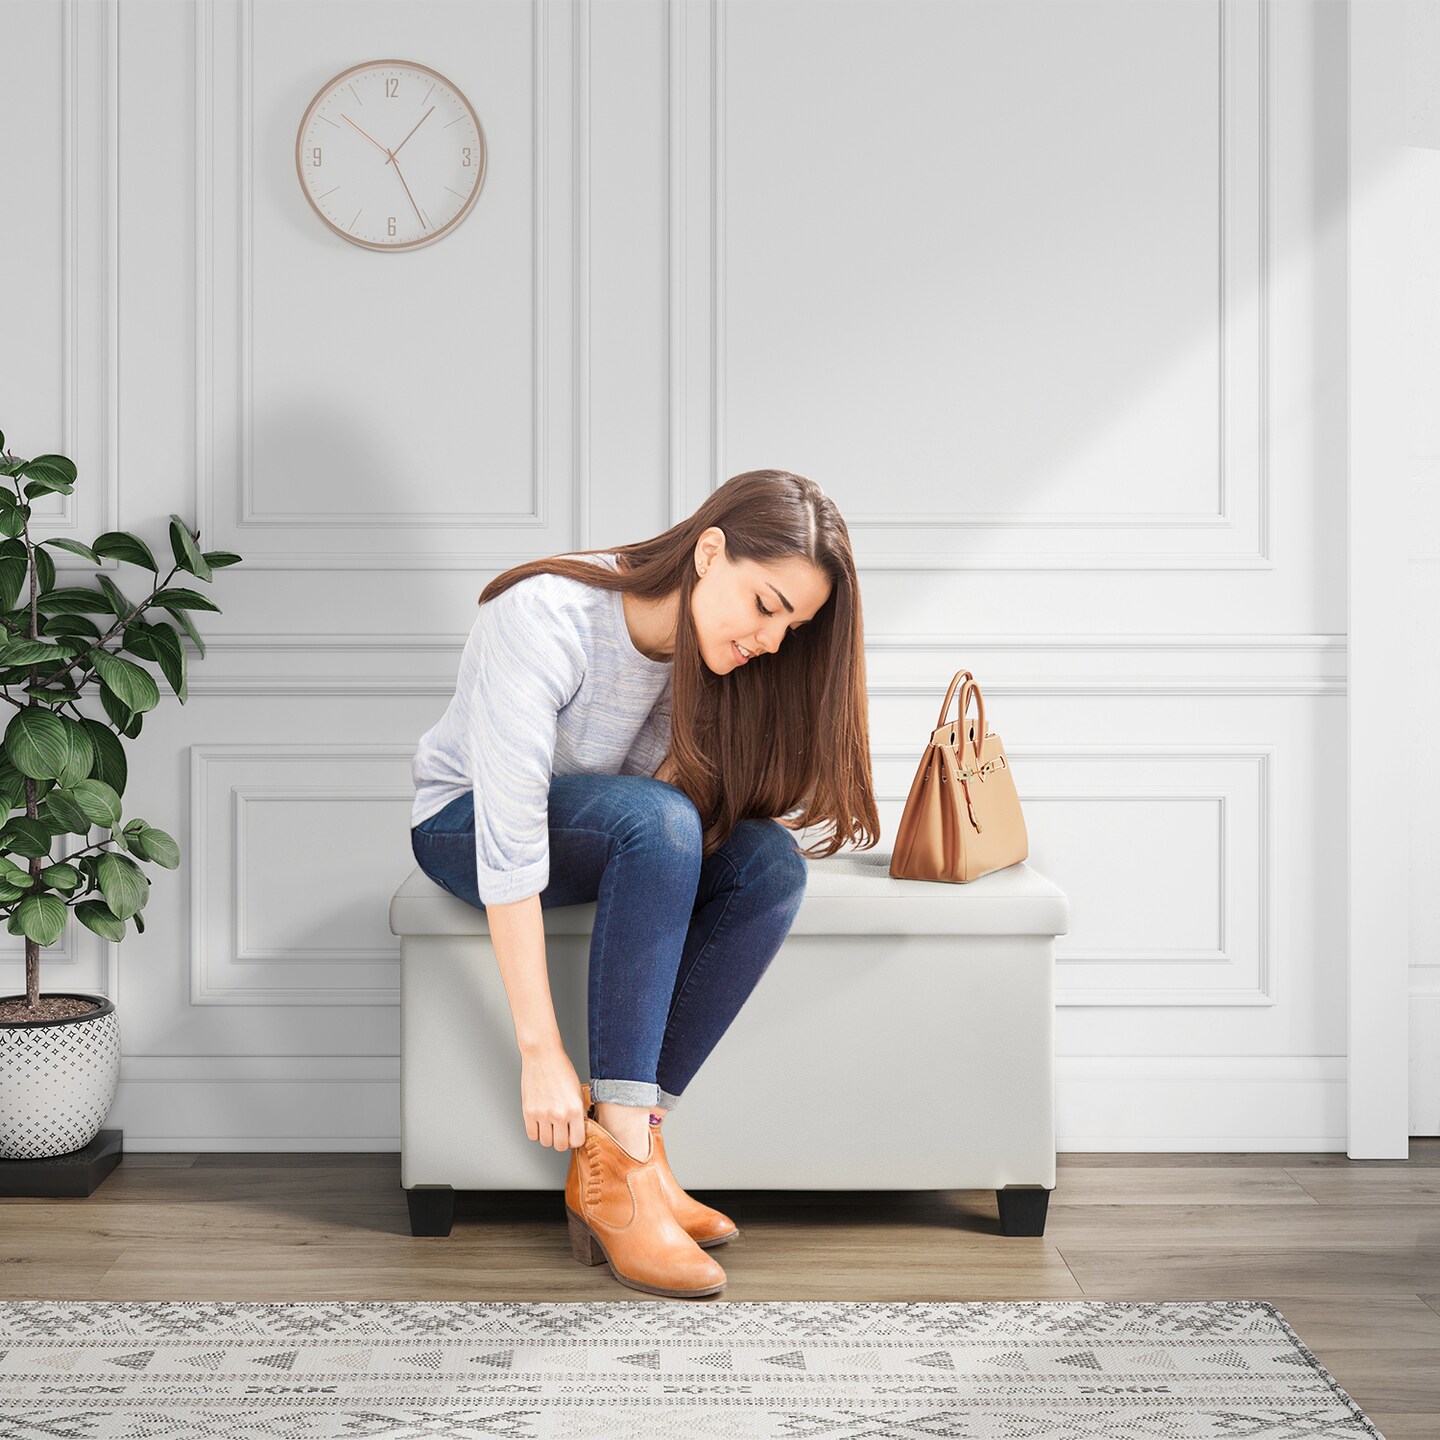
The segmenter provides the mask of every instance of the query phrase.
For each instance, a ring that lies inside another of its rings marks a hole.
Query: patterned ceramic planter
[[[0,1021],[0,1159],[38,1159],[68,1154],[87,1146],[100,1130],[117,1092],[120,1063],[120,1034],[114,1004],[107,997],[73,992],[46,992],[95,1002],[100,1008],[84,1015],[32,1023]],[[25,999],[23,995],[0,997],[0,1001]]]

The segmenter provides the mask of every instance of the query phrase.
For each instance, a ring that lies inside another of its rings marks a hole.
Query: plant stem
[[[40,949],[39,942],[27,935],[25,948],[26,958],[26,1007],[33,1009],[38,1006]],[[33,549],[28,532],[28,520],[24,523],[25,542],[29,559],[30,599],[30,639],[38,638],[37,602],[38,580]],[[35,780],[27,776],[25,784],[28,818],[39,819]],[[32,857],[30,868],[32,888],[39,884],[42,867],[38,856]],[[30,668],[32,686],[36,683],[36,667],[33,663]]]

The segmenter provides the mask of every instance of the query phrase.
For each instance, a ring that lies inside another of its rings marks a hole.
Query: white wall
[[[650,3],[16,3],[0,8],[7,67],[7,144],[6,315],[34,344],[0,346],[0,425],[17,454],[63,450],[81,467],[74,497],[38,508],[58,534],[133,528],[161,544],[171,510],[196,519],[203,544],[247,557],[218,576],[186,707],[167,696],[132,749],[131,805],[182,841],[182,869],[157,875],[144,934],[113,948],[76,925],[45,959],[43,988],[104,990],[118,1001],[125,1056],[114,1122],[132,1149],[362,1149],[398,1144],[398,944],[385,924],[389,895],[408,871],[409,756],[452,692],[457,656],[485,581],[523,558],[647,537],[693,510],[710,486],[743,469],[781,465],[818,479],[846,513],[864,584],[876,780],[888,844],[923,740],[955,669],[974,669],[1013,763],[1038,867],[1070,893],[1074,925],[1059,944],[1058,1097],[1062,1149],[1345,1149],[1345,840],[1332,814],[1345,731],[1345,7],[1322,2]],[[314,92],[349,64],[394,55],[426,62],[454,78],[478,109],[491,151],[480,202],[456,232],[429,248],[387,256],[344,243],[312,214],[294,173],[295,130]],[[23,950],[0,944],[0,994],[20,988]]]

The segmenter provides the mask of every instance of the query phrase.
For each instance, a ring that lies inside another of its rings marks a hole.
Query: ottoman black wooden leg
[[[996,1192],[1002,1234],[1009,1236],[1042,1236],[1044,1232],[1050,1189],[1037,1186],[1008,1186]]]
[[[412,1236],[448,1236],[452,1229],[455,1205],[455,1190],[449,1185],[417,1185],[406,1190]]]

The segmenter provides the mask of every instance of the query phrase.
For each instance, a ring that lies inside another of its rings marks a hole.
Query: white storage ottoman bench
[[[891,879],[888,852],[873,850],[811,860],[805,898],[784,944],[736,1019],[685,1091],[667,1127],[667,1150],[687,1190],[786,1189],[995,1189],[1003,1234],[1042,1235],[1056,1167],[1052,1066],[1054,938],[1068,930],[1068,901],[1056,886],[1024,862],[964,884]],[[449,1235],[457,1190],[563,1189],[569,1156],[527,1138],[520,1108],[520,1063],[510,1010],[483,911],[452,896],[417,867],[392,898],[389,923],[402,948],[401,1172],[414,1235]],[[582,1081],[588,1079],[587,971],[594,902],[543,911],[550,983],[562,1038]]]

